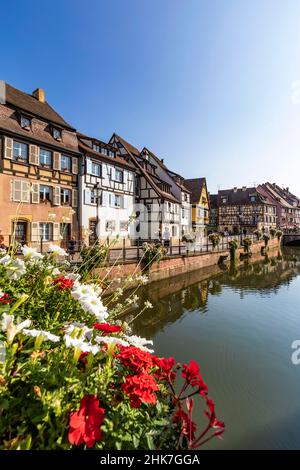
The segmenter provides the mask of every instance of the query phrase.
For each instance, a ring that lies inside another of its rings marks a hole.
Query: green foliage
[[[249,237],[247,237],[243,239],[243,242],[244,252],[248,254],[250,253],[250,248],[252,244],[252,239]]]
[[[261,237],[262,235],[262,232],[261,231],[257,229],[257,231],[256,229],[253,233],[257,238],[258,241]]]
[[[276,232],[276,236],[278,240],[279,241],[280,241],[283,235],[283,232],[281,230],[277,230]]]
[[[265,247],[267,247],[270,239],[270,236],[268,234],[264,234],[262,238],[263,238],[265,245]]]
[[[143,259],[144,271],[148,271],[153,264],[153,263],[158,262],[159,262],[166,253],[166,249],[159,243],[149,243],[145,242],[143,245]]]
[[[236,251],[238,248],[238,242],[235,238],[234,240],[231,240],[228,245],[229,245],[230,255],[231,260],[234,260],[236,256]]]
[[[82,262],[79,268],[79,273],[83,276],[88,276],[93,270],[93,269],[101,267],[107,259],[109,248],[108,244],[102,244],[100,245],[96,244],[92,246],[86,246],[81,249],[80,255]]]
[[[271,228],[270,230],[270,234],[273,239],[276,235],[277,233],[277,230],[275,228]]]
[[[212,244],[213,248],[215,248],[219,245],[221,238],[220,234],[216,233],[213,233],[208,236],[209,239]]]

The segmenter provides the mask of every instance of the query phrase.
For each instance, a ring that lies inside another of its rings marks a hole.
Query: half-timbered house
[[[80,200],[80,213],[81,237],[89,246],[97,241],[102,241],[108,238],[114,239],[118,236],[115,246],[125,243],[129,244],[132,237],[133,227],[130,219],[133,214],[134,208],[135,168],[131,162],[124,159],[113,146],[95,138],[78,133],[79,148],[83,156],[79,182]]]
[[[136,216],[135,227],[135,237],[140,240],[160,240],[164,235],[167,231],[171,240],[176,243],[180,235],[180,200],[175,197],[172,193],[172,182],[160,176],[157,171],[158,165],[151,160],[147,154],[140,152],[137,148],[130,144],[124,139],[114,133],[109,142],[117,149],[119,154],[128,161],[132,162],[136,169],[135,202],[136,202],[135,209]]]
[[[185,186],[189,189],[191,193],[192,215],[192,226],[197,238],[205,236],[207,227],[209,223],[209,200],[207,188],[206,179],[204,178],[196,178],[192,179],[185,179],[184,182]]]
[[[5,84],[0,109],[0,232],[4,237],[6,245],[11,239],[24,244],[39,245],[43,243],[46,250],[49,242],[62,243],[67,244],[70,237],[77,235],[78,227],[77,223],[78,195],[77,191],[79,154],[75,129],[62,118],[46,101],[44,91],[39,88],[30,95]]]
[[[276,222],[277,218],[276,211],[276,206],[272,200],[268,195],[262,193],[259,188],[253,187],[249,188],[245,187],[239,188],[236,187],[228,190],[220,190],[218,193],[218,205],[219,211],[218,215],[219,229],[221,232],[240,233],[251,233],[257,229],[269,232],[270,228],[276,228]]]

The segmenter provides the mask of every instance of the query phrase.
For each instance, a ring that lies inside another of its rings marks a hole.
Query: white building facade
[[[79,183],[80,205],[81,237],[86,245],[93,245],[96,241],[103,242],[108,240],[114,243],[114,247],[129,245],[134,233],[134,226],[131,219],[134,213],[134,204],[135,174],[134,167],[117,155],[115,150],[109,145],[97,140],[83,136],[79,136],[79,147],[83,155]]]

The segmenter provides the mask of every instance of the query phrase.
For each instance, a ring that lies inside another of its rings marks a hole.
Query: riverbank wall
[[[226,263],[230,258],[229,250],[214,250],[216,251],[205,253],[193,253],[188,256],[168,256],[164,258],[158,263],[153,263],[147,273],[150,282],[158,281],[198,270],[208,268],[214,266],[218,266],[223,259]],[[95,270],[100,277],[104,277],[108,280],[112,280],[118,278],[122,279],[134,274],[142,273],[142,267],[141,263],[128,263],[119,264],[108,267]],[[252,255],[256,261],[265,256],[261,254],[263,246],[265,246],[263,241],[257,241],[251,247]],[[280,248],[280,242],[275,238],[269,241],[268,250],[272,251]],[[237,249],[236,255],[238,260],[244,251],[243,247]]]

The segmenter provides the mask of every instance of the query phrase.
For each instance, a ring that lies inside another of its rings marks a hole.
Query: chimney
[[[234,187],[233,190],[235,193],[237,192],[238,188],[236,187]]]
[[[37,88],[36,90],[32,92],[32,96],[38,100],[39,102],[44,103],[45,103],[45,93],[44,89],[40,88]]]
[[[161,162],[164,163],[164,158],[161,158]]]

